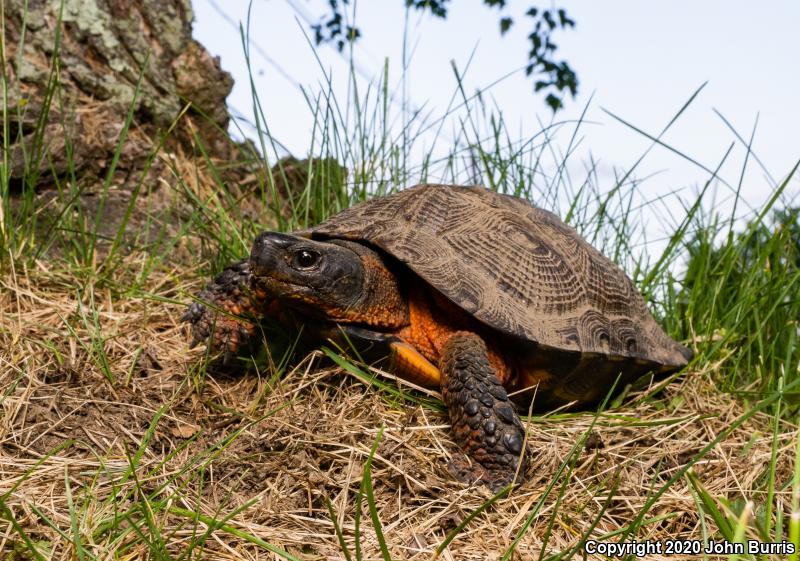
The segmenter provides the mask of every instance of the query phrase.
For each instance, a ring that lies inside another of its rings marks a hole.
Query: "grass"
[[[0,173],[0,405],[0,548],[5,559],[220,558],[349,559],[458,558],[580,559],[585,542],[681,539],[800,542],[800,441],[798,437],[800,254],[797,209],[781,205],[797,184],[796,166],[778,181],[768,202],[748,219],[714,214],[706,198],[720,183],[719,170],[698,168],[699,197],[671,199],[686,209],[675,221],[663,252],[648,257],[634,242],[643,234],[648,203],[640,198],[636,162],[611,185],[602,182],[592,161],[581,178],[568,171],[585,122],[552,122],[526,141],[516,141],[486,96],[468,96],[454,67],[454,102],[443,116],[393,114],[388,62],[383,76],[364,90],[354,82],[345,100],[333,96],[332,77],[325,74],[318,92],[304,92],[315,121],[307,161],[282,159],[257,96],[253,111],[262,154],[243,187],[226,185],[224,167],[197,138],[197,153],[168,159],[163,150],[177,126],[146,140],[151,149],[130,197],[121,205],[110,196],[116,161],[136,131],[131,109],[107,175],[99,185],[84,185],[75,164],[51,178],[50,198],[44,200],[40,186],[49,122],[46,114],[36,115],[32,147],[22,169],[9,169],[23,107],[3,106],[3,163]],[[455,483],[443,468],[454,449],[438,394],[419,390],[325,349],[302,358],[275,354],[255,360],[246,376],[215,372],[203,349],[188,350],[185,330],[177,321],[186,303],[211,273],[247,253],[250,241],[261,228],[301,229],[365,198],[383,195],[420,180],[460,183],[475,182],[532,200],[557,212],[633,276],[665,329],[697,351],[688,373],[631,389],[624,398],[596,411],[551,413],[526,420],[532,468],[521,487],[497,496]],[[683,160],[693,160],[661,139],[700,93],[698,89],[656,136],[629,126]],[[62,99],[55,55],[45,110]],[[101,193],[92,213],[79,203],[89,187]],[[431,148],[424,133],[451,129]],[[117,206],[122,218],[109,230],[105,218]],[[67,155],[74,140],[62,122]],[[3,75],[3,96],[8,99],[9,76]],[[733,186],[737,201],[748,185]]]

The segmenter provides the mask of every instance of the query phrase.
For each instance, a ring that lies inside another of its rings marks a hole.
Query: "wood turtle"
[[[458,443],[468,455],[455,464],[457,477],[464,480],[481,480],[496,490],[511,482],[524,466],[524,428],[511,400],[533,399],[536,410],[594,402],[648,372],[666,373],[683,368],[692,357],[691,351],[668,337],[649,312],[642,297],[626,274],[554,215],[516,197],[496,193],[484,188],[425,184],[356,205],[307,230],[293,234],[264,232],[255,239],[249,259],[232,265],[214,279],[182,318],[192,324],[193,345],[206,340],[214,348],[234,354],[257,338],[257,320],[270,317],[289,330],[302,325],[304,334],[368,345],[391,358],[397,374],[425,387],[440,389]]]

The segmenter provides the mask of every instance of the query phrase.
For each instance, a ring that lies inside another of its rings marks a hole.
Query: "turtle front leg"
[[[524,471],[523,447],[525,430],[503,386],[498,379],[490,363],[486,346],[482,339],[473,333],[460,331],[450,336],[441,350],[440,368],[442,379],[442,395],[448,410],[456,441],[474,462],[473,466],[458,466],[456,476],[463,481],[472,482],[478,480],[484,482],[495,492],[513,481],[518,465],[523,462],[520,473]]]
[[[250,285],[250,272],[248,260],[233,263],[216,276],[197,296],[198,300],[191,304],[180,320],[191,324],[192,339],[191,348],[202,342],[207,342],[211,351],[225,351],[225,362],[245,349],[254,347],[259,343],[256,331],[256,320],[263,315],[266,304],[262,295],[252,289]]]

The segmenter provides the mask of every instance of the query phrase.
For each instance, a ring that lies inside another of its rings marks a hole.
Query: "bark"
[[[1,0],[4,26],[4,81],[7,94],[6,112],[11,181],[40,189],[55,185],[60,178],[74,178],[89,189],[107,175],[129,110],[133,107],[133,118],[112,182],[119,189],[130,190],[140,181],[144,164],[160,135],[169,130],[165,151],[192,152],[200,143],[211,157],[229,161],[237,157],[237,149],[225,133],[229,120],[224,100],[232,88],[232,79],[197,41],[191,39],[192,9],[188,0]],[[164,175],[163,163],[156,161],[152,180]]]

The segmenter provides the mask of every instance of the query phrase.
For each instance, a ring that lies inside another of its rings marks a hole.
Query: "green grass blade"
[[[366,497],[371,518],[376,535],[384,561],[391,561],[391,556],[389,552],[385,537],[383,533],[382,526],[377,510],[371,474],[372,461],[376,452],[384,431],[384,427],[381,427],[372,445],[363,473],[363,486],[366,492]]]
[[[0,519],[5,520],[10,523],[13,529],[22,540],[27,548],[29,554],[33,555],[37,561],[46,561],[45,557],[40,553],[30,538],[14,517],[13,513],[4,500],[0,497]]]
[[[711,516],[715,524],[725,540],[734,541],[735,531],[727,517],[717,508],[716,500],[712,497],[701,483],[694,472],[690,470],[686,472],[686,477],[701,501],[703,506]]]
[[[65,465],[64,473],[65,495],[66,497],[72,535],[72,543],[79,561],[84,561],[86,557],[83,545],[81,539],[78,516],[74,506],[71,486],[69,480],[69,468]]]
[[[467,515],[454,529],[450,531],[440,545],[436,548],[433,559],[436,559],[465,527],[474,519],[490,507],[501,498],[505,496],[510,492],[513,485],[509,484]]]
[[[342,552],[345,557],[346,561],[352,561],[352,559],[348,548],[341,528],[338,522],[337,517],[332,504],[330,500],[326,496],[325,501],[327,510],[328,510],[331,521],[334,527],[335,534],[339,543]]]

